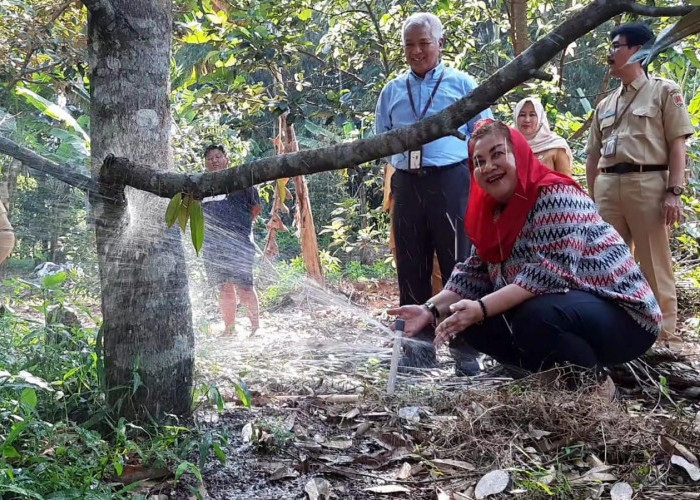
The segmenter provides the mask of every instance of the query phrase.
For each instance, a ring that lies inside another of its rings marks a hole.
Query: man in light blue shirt
[[[412,304],[425,304],[430,311],[432,304],[426,302],[433,295],[431,281],[433,254],[437,255],[444,286],[456,262],[467,260],[471,246],[464,229],[464,218],[468,198],[470,175],[467,163],[468,152],[467,141],[477,121],[493,116],[488,108],[459,129],[468,138],[463,140],[453,136],[444,137],[414,150],[393,155],[388,161],[397,169],[391,180],[391,194],[393,199],[392,224],[395,239],[397,270],[401,305]],[[375,129],[377,134],[411,125],[426,117],[437,113],[469,94],[477,85],[474,79],[465,73],[445,66],[440,59],[444,41],[441,21],[431,13],[415,13],[405,21],[401,32],[406,59],[410,69],[389,82],[381,92],[376,110]],[[405,355],[402,364],[409,366],[432,366],[437,362],[432,344],[411,342],[404,346]],[[457,361],[457,374],[477,374],[480,368],[472,352],[459,352],[451,350]],[[421,340],[431,341],[434,336],[432,329],[421,336]]]

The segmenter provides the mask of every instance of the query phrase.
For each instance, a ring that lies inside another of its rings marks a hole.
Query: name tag
[[[611,135],[605,142],[603,148],[603,156],[607,158],[615,156],[616,152],[616,147],[618,136],[616,135]]]
[[[422,150],[414,150],[409,152],[409,169],[420,169],[422,160]]]

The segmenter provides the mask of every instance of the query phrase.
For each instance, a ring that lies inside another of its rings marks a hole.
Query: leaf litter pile
[[[488,359],[484,374],[471,378],[456,378],[447,352],[439,352],[440,368],[399,376],[396,393],[389,398],[386,391],[391,336],[377,328],[377,320],[389,323],[381,312],[395,300],[381,281],[353,291],[353,301],[375,315],[360,313],[363,309],[325,298],[317,292],[303,291],[286,301],[283,308],[262,313],[260,330],[251,338],[243,327],[235,337],[208,332],[198,338],[197,372],[200,383],[217,384],[225,402],[222,412],[208,406],[198,412],[199,425],[220,444],[203,470],[200,488],[211,498],[267,499],[400,498],[474,499],[479,498],[598,498],[629,499],[700,498],[700,406],[696,389],[700,384],[700,362],[692,333],[685,332],[687,356],[658,351],[612,372],[620,398],[611,404],[590,382],[578,380],[577,389],[570,389],[572,375],[560,372],[514,380]],[[247,399],[253,404],[249,410],[242,405]]]

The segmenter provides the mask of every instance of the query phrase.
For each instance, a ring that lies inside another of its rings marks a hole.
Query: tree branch
[[[450,134],[509,91],[531,78],[532,72],[554,57],[568,45],[606,21],[624,12],[630,12],[638,5],[632,0],[595,0],[574,14],[545,37],[539,40],[472,91],[469,95],[440,112],[411,126],[368,138],[324,148],[304,151],[261,159],[223,171],[198,174],[187,174],[157,171],[148,166],[133,163],[124,158],[106,157],[100,176],[101,188],[126,185],[164,197],[171,197],[180,192],[186,192],[197,198],[230,192],[275,179],[348,168],[415,148]],[[678,7],[673,11],[678,15],[689,12],[693,7]]]
[[[684,6],[657,7],[635,3],[632,3],[626,11],[632,13],[649,17],[673,17],[686,15],[694,9],[693,5]]]
[[[76,171],[72,167],[62,166],[39,155],[28,149],[21,146],[1,135],[0,136],[0,153],[10,156],[20,161],[26,166],[32,169],[45,173],[74,187],[84,191],[97,190],[97,184],[92,178]]]
[[[331,66],[339,71],[343,74],[353,79],[362,85],[368,84],[361,78],[355,74],[342,69],[334,65],[333,65],[317,55],[302,49],[297,49],[298,52],[311,58],[327,66]]]
[[[367,9],[365,14],[369,16],[376,31],[377,35],[377,40],[381,49],[380,55],[385,74],[384,76],[387,78],[391,72],[391,67],[389,63],[388,56],[386,52],[386,45],[383,38],[383,34],[381,30],[380,24],[369,2],[365,1],[363,3]]]

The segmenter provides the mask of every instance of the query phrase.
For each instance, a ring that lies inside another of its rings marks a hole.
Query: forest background
[[[203,172],[202,150],[210,142],[226,145],[233,165],[276,154],[274,138],[279,134],[278,117],[284,113],[288,124],[294,124],[300,149],[311,149],[372,135],[374,105],[384,83],[406,69],[400,38],[400,23],[419,7],[410,2],[275,2],[212,2],[176,2],[171,91],[175,167],[182,172]],[[77,2],[26,2],[0,1],[0,43],[6,56],[0,63],[0,132],[60,165],[71,165],[89,174],[89,103],[86,44],[86,10]],[[86,196],[81,192],[47,176],[37,175],[9,157],[1,156],[0,198],[9,206],[18,241],[12,259],[27,263],[73,260],[85,268],[94,257],[93,233],[88,226]],[[325,172],[309,176],[309,193],[325,271],[338,273],[350,266],[377,264],[367,272],[383,275],[392,271],[371,256],[387,247],[388,217],[381,209],[383,177],[379,161],[350,170]],[[421,4],[422,9],[434,12],[443,19],[447,43],[443,56],[445,63],[468,72],[481,82],[514,57],[514,41],[524,46],[550,32],[568,10],[586,2],[453,2],[445,0]],[[612,20],[568,47],[566,52],[543,69],[553,77],[551,81],[530,81],[492,105],[496,117],[511,122],[514,104],[525,95],[538,95],[544,103],[553,128],[569,141],[575,156],[577,178],[583,182],[584,148],[590,111],[596,100],[617,86],[606,78],[605,52],[611,27],[623,19]],[[678,82],[682,88],[695,125],[700,119],[700,84],[697,37],[692,37],[655,61],[649,71]],[[279,233],[282,260],[291,261],[300,251],[294,231]],[[700,153],[697,136],[688,141],[690,174],[696,170]],[[693,213],[675,236],[698,236]],[[263,214],[270,212],[274,182],[260,187],[267,204]],[[657,33],[674,20],[650,19]],[[689,207],[694,207],[695,176],[690,176]],[[267,232],[261,219],[255,231],[261,244]],[[519,15],[528,28],[517,33]],[[682,238],[683,243],[693,250],[693,238]],[[283,221],[291,227],[293,212]]]

